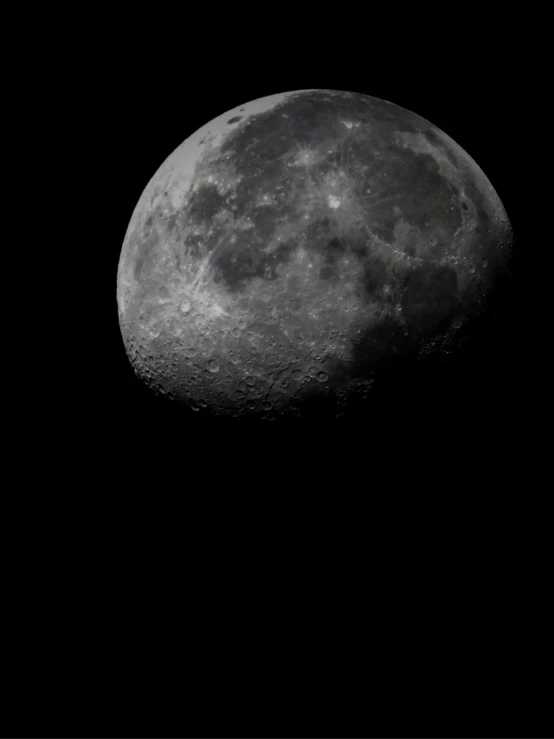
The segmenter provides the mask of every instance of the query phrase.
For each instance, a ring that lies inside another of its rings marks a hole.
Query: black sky
[[[273,6],[205,7],[206,17],[198,20],[195,5],[181,21],[166,7],[137,8],[122,24],[92,8],[49,46],[35,74],[44,74],[43,103],[33,101],[35,121],[51,120],[57,133],[49,149],[56,177],[43,177],[41,188],[54,191],[56,204],[45,227],[59,262],[46,282],[55,314],[44,312],[48,374],[33,363],[29,388],[37,403],[47,393],[48,410],[29,413],[24,435],[39,439],[40,455],[24,458],[38,478],[22,518],[19,552],[32,552],[29,567],[18,560],[16,579],[34,599],[24,638],[32,657],[17,656],[24,682],[36,676],[36,686],[22,682],[23,710],[13,714],[11,736],[28,714],[24,736],[539,736],[540,694],[532,712],[499,687],[496,669],[515,692],[513,674],[530,682],[534,667],[518,672],[513,661],[544,648],[536,643],[540,584],[539,523],[546,520],[539,497],[537,418],[544,416],[544,346],[535,337],[545,300],[534,287],[540,247],[529,233],[536,188],[526,172],[530,155],[541,157],[523,124],[541,105],[528,99],[530,44],[518,17],[485,26],[482,10],[462,5],[414,9],[418,24],[399,8],[386,22],[354,6],[299,10]],[[274,93],[308,88],[349,90],[379,97],[410,109],[445,131],[475,159],[493,184],[510,217],[517,239],[513,289],[493,334],[450,376],[391,390],[375,414],[344,432],[235,429],[183,422],[175,412],[156,402],[134,377],[118,329],[115,274],[123,238],[137,200],[162,161],[199,126],[241,103]],[[189,651],[200,650],[203,671],[178,657],[168,669],[147,667],[163,655],[177,655],[182,642]],[[317,692],[308,672],[315,666],[334,698],[320,694],[307,715],[307,693]],[[508,623],[524,601],[535,619],[517,650],[523,622]],[[347,710],[337,706],[336,678],[357,685]],[[369,671],[376,674],[389,696],[387,711],[365,683]],[[373,644],[389,649],[388,675],[363,650]],[[165,677],[171,685],[165,711],[156,711],[152,697]],[[326,615],[341,611],[350,625],[324,624]],[[64,673],[59,688],[48,691],[55,665]],[[331,668],[332,658],[353,658],[353,667]],[[259,659],[248,663],[245,652],[254,640]],[[385,624],[377,629],[366,626],[377,613]],[[293,721],[294,705],[303,713],[301,723]],[[392,641],[384,632],[394,621]],[[396,597],[402,606],[386,611]],[[441,657],[430,664],[432,647]],[[395,644],[405,651],[393,658]],[[433,678],[421,679],[426,666]]]

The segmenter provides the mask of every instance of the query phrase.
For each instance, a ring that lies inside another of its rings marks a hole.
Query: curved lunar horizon
[[[250,101],[219,116],[191,135],[166,159],[145,188],[134,211],[122,247],[117,276],[117,299],[120,325],[126,351],[136,374],[156,392],[216,416],[277,419],[303,417],[309,409],[323,409],[333,419],[366,400],[393,361],[452,356],[485,310],[500,277],[507,272],[514,238],[506,211],[483,170],[449,135],[414,113],[381,99],[355,93],[330,90],[299,90]]]

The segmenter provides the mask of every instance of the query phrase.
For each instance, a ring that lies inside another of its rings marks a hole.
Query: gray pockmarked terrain
[[[507,269],[513,242],[511,226],[501,202],[483,171],[448,135],[414,113],[385,101],[360,94],[326,90],[304,90],[258,99],[225,113],[198,130],[171,154],[149,182],[134,211],[123,244],[117,278],[119,320],[126,350],[136,374],[157,392],[215,414],[274,418],[294,416],[313,398],[330,403],[336,413],[368,396],[375,378],[393,357],[450,356],[464,335],[464,328],[484,311],[498,279]]]

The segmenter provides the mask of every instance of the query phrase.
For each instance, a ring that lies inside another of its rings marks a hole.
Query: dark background
[[[14,588],[4,583],[15,626],[4,629],[16,655],[10,681],[17,704],[8,696],[10,735],[69,736],[539,736],[548,683],[540,678],[548,647],[544,627],[549,541],[545,499],[549,479],[542,474],[545,343],[536,337],[545,299],[536,289],[541,243],[530,237],[538,182],[529,175],[528,162],[543,156],[538,129],[524,126],[543,104],[529,92],[533,54],[520,13],[485,24],[483,9],[462,5],[437,10],[393,8],[393,17],[381,21],[370,8],[206,7],[192,6],[181,20],[165,6],[141,8],[117,24],[114,11],[56,18],[57,35],[50,35],[33,73],[43,78],[43,97],[32,98],[33,121],[52,123],[50,170],[40,159],[40,192],[55,196],[36,249],[50,264],[40,276],[49,294],[41,312],[44,347],[50,366],[30,365],[32,409],[24,415],[21,439],[25,451],[18,465],[20,516],[5,517],[11,536],[6,557]],[[115,275],[126,228],[143,189],[165,158],[203,123],[241,103],[270,94],[305,88],[343,89],[381,97],[416,112],[445,131],[473,157],[492,182],[510,217],[518,241],[512,289],[492,330],[452,372],[393,379],[371,413],[342,429],[236,427],[205,422],[160,404],[134,377],[119,334]]]

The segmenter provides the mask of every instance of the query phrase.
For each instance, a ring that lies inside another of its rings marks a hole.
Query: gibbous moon
[[[311,408],[323,408],[334,418],[378,391],[378,379],[398,357],[412,362],[435,354],[449,359],[467,331],[484,312],[497,280],[507,270],[514,239],[507,214],[487,177],[471,157],[447,135],[422,117],[389,102],[361,94],[328,90],[303,90],[256,99],[217,117],[185,140],[165,161],[147,185],[132,215],[122,248],[117,275],[117,299],[121,331],[128,357],[138,377],[154,390],[197,411],[219,416],[271,419],[305,417]]]

